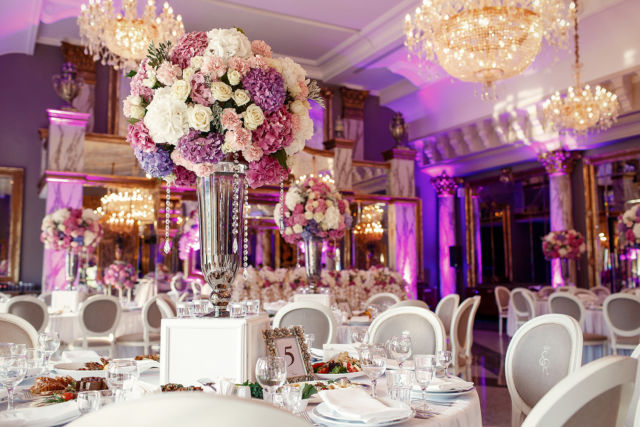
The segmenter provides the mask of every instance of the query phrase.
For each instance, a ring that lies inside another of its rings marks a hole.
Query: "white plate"
[[[320,374],[316,373],[315,375],[320,379],[333,380],[337,380],[343,378],[351,379],[366,375],[363,373],[365,372],[351,372],[353,373],[333,374]]]
[[[323,383],[326,385],[328,384],[327,380],[315,380],[313,381],[308,381],[296,383],[300,385],[301,389],[303,388],[306,383],[310,384],[314,386],[318,383]],[[317,393],[313,395],[308,399],[308,403],[314,404],[318,404],[322,402],[322,400]],[[354,387],[359,386],[359,384],[353,383],[351,383],[353,388]]]
[[[53,367],[57,374],[61,376],[68,376],[72,377],[76,381],[80,380],[85,377],[95,377],[106,378],[107,371],[103,369],[104,370],[81,370],[79,369],[85,367],[85,363],[58,363]]]
[[[415,414],[413,410],[409,416],[404,417],[394,420],[381,423],[366,423],[359,421],[343,420],[338,413],[331,410],[324,402],[312,409],[311,415],[314,420],[324,423],[329,423],[334,425],[368,427],[379,427],[399,424],[405,422],[414,417]],[[389,406],[394,407],[401,405],[406,406],[403,403],[387,399],[379,399]]]
[[[457,398],[465,395],[473,391],[475,387],[470,388],[470,389],[462,391],[451,391],[435,392],[427,391],[427,395],[429,400],[446,402]],[[412,399],[422,399],[422,391],[414,389],[411,394]]]

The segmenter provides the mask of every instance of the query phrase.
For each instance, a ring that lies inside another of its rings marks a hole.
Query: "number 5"
[[[288,365],[289,366],[290,366],[294,363],[295,359],[293,353],[288,350],[292,350],[292,346],[285,346],[285,356],[286,356],[290,357],[291,361]]]

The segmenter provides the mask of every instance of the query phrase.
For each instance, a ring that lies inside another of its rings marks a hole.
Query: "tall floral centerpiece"
[[[625,254],[619,258],[624,259],[627,281],[627,286],[638,286],[638,281],[640,277],[640,204],[636,204],[626,210],[619,219],[618,224],[619,247]]]
[[[311,292],[315,292],[316,284],[320,277],[321,267],[322,244],[325,238],[340,239],[344,236],[346,229],[350,227],[352,222],[348,201],[342,198],[341,193],[336,189],[333,179],[327,175],[318,176],[311,175],[302,177],[288,189],[284,199],[284,203],[277,204],[274,213],[275,221],[280,227],[281,234],[288,243],[297,245],[301,240],[304,244],[305,258],[305,267]]]
[[[547,260],[560,259],[561,265],[561,273],[565,285],[569,284],[569,260],[577,260],[586,249],[585,240],[581,233],[573,229],[568,230],[552,231],[543,237],[542,247],[544,255]]]
[[[47,249],[66,251],[65,258],[65,268],[67,288],[72,290],[78,271],[78,255],[84,252],[93,252],[97,247],[103,235],[103,230],[97,215],[90,209],[61,208],[52,213],[45,216],[41,226],[41,240]]]
[[[142,61],[137,71],[131,73],[131,94],[125,99],[123,109],[130,122],[127,138],[147,175],[167,180],[167,193],[172,182],[181,185],[196,183],[199,205],[202,270],[213,291],[211,297],[215,316],[223,316],[230,297],[230,285],[237,271],[243,246],[245,268],[247,263],[246,220],[243,222],[243,210],[249,185],[254,188],[280,184],[282,193],[292,157],[303,149],[306,141],[313,135],[313,123],[309,116],[309,98],[321,102],[318,85],[305,79],[305,70],[289,58],[273,58],[269,45],[260,40],[250,41],[241,30],[233,28],[187,33],[174,45],[150,46],[148,58]],[[167,226],[165,232],[165,252],[170,251]],[[245,236],[244,246],[238,241],[243,223]]]
[[[128,300],[131,301],[131,293],[134,286],[137,281],[137,276],[135,268],[133,266],[122,261],[114,261],[106,270],[103,278],[105,283],[109,289],[114,288],[118,289],[119,298],[122,298],[123,290],[127,289]]]

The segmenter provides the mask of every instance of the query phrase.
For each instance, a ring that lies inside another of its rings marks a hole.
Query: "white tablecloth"
[[[59,333],[61,341],[67,343],[71,343],[76,339],[83,337],[80,325],[79,318],[77,313],[66,313],[64,314],[54,314],[50,315],[49,320],[48,331],[54,331]],[[134,310],[122,310],[119,322],[115,334],[117,336],[134,333],[141,333],[143,330],[141,311],[139,308]]]

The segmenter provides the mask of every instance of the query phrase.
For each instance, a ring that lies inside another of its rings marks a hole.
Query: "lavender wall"
[[[389,130],[389,125],[392,119],[394,111],[386,107],[380,106],[379,97],[370,95],[365,102],[364,113],[364,131],[365,149],[364,156],[365,160],[378,161],[383,161],[382,152],[390,149],[395,146],[395,142]]]
[[[431,288],[438,288],[438,262],[439,258],[438,253],[438,209],[436,192],[431,182],[431,177],[417,168],[415,178],[417,196],[422,199],[422,222],[423,244],[423,263],[424,275],[423,280],[427,282]]]

